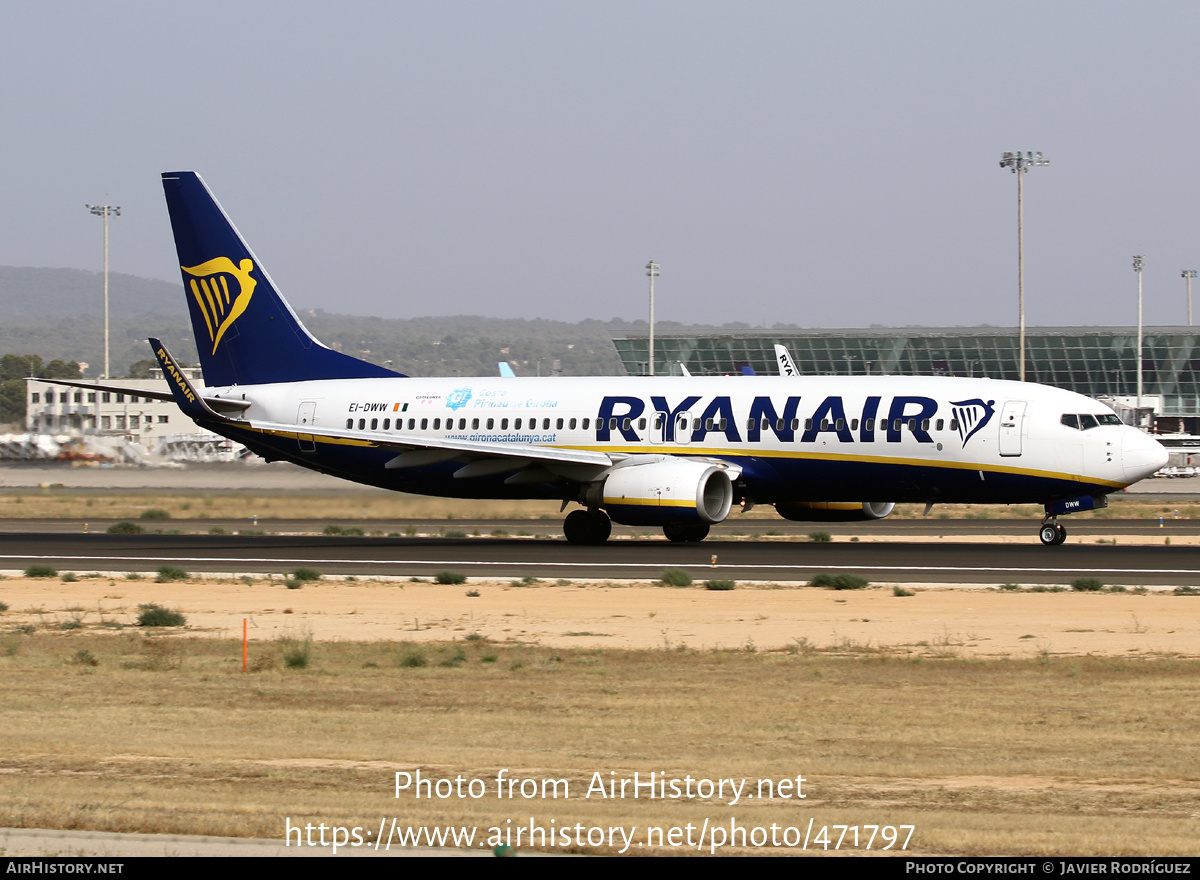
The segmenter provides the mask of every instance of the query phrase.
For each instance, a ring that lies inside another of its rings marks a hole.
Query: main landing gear
[[[1041,542],[1046,546],[1056,546],[1060,545],[1065,541],[1067,534],[1065,527],[1058,523],[1056,517],[1052,516],[1047,516],[1043,521],[1040,527],[1039,534]]]
[[[564,534],[569,543],[577,545],[599,545],[605,543],[611,534],[611,521],[604,511],[597,509],[578,509],[568,514],[563,523]],[[703,541],[709,533],[710,526],[706,523],[671,523],[663,526],[664,535],[672,542],[695,543]]]
[[[709,533],[710,527],[708,523],[670,523],[663,526],[663,532],[670,542],[695,543],[703,541]]]
[[[603,511],[579,509],[571,512],[565,519],[563,525],[564,534],[569,543],[579,545],[599,545],[606,542],[611,533],[611,522],[608,516]]]

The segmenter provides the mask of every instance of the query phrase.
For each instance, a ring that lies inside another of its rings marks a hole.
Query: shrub
[[[301,638],[282,637],[280,641],[285,668],[296,669],[302,669],[307,668],[311,660],[312,648],[312,637],[310,633]]]
[[[460,530],[449,530],[444,532],[444,537],[451,538],[466,538],[468,534],[464,531]]]
[[[60,580],[65,583],[72,583],[78,581],[76,574],[72,572],[66,572],[61,575]]]
[[[181,568],[174,566],[165,565],[158,568],[156,582],[161,583],[184,581],[190,577],[189,573]]]
[[[1190,586],[1178,586],[1173,591],[1173,595],[1188,596],[1196,596],[1200,595],[1200,589]]]
[[[53,567],[43,564],[35,564],[28,567],[25,571],[25,576],[31,578],[49,578],[58,576],[58,572]]]
[[[297,581],[302,582],[319,581],[323,576],[320,572],[314,569],[305,567],[301,567],[292,572],[292,577]]]
[[[423,652],[420,648],[414,648],[400,654],[397,659],[397,665],[403,668],[420,668],[426,666],[427,661]]]
[[[820,588],[839,590],[863,589],[869,585],[869,581],[857,575],[844,573],[839,575],[821,574],[814,576],[810,582],[810,586]]]
[[[434,583],[445,585],[452,585],[463,584],[466,580],[466,576],[460,573],[447,571],[438,572],[434,579]]]
[[[139,605],[139,613],[136,625],[144,627],[168,627],[185,626],[186,618],[182,613],[170,610],[153,603]]]
[[[689,586],[693,584],[693,578],[689,572],[684,569],[676,568],[670,568],[664,570],[660,578],[660,583],[667,586],[684,587]]]
[[[1071,585],[1073,591],[1101,591],[1104,587],[1102,581],[1096,578],[1088,577],[1074,579]]]
[[[148,520],[165,520],[171,518],[171,514],[165,510],[154,508],[150,508],[142,512],[138,518]]]
[[[122,521],[112,525],[106,530],[108,534],[142,534],[145,530],[134,522]]]
[[[480,597],[480,591],[473,589],[467,591],[466,594],[467,597],[471,597],[473,598]]]
[[[706,589],[714,591],[729,591],[736,589],[736,582],[733,580],[708,580],[703,583]]]
[[[9,608],[8,604],[0,600],[0,612],[6,612]]]
[[[344,534],[341,526],[331,524],[324,527],[323,534],[327,536],[336,536]]]
[[[893,595],[897,597],[910,597],[915,595],[914,591],[896,585],[893,588]]]
[[[832,541],[832,537],[830,533],[822,531],[809,533],[808,538],[810,542],[819,543],[828,543]]]

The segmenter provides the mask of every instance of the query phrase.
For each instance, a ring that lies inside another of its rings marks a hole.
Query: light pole
[[[1197,277],[1197,270],[1193,269],[1185,269],[1181,271],[1181,277],[1186,278],[1187,288],[1187,301],[1188,325],[1193,326],[1192,299],[1192,280]]]
[[[1145,259],[1143,255],[1134,255],[1133,260],[1133,268],[1137,275],[1138,284],[1137,305],[1137,349],[1136,353],[1137,363],[1137,399],[1136,404],[1138,412],[1137,419],[1140,428],[1140,409],[1142,404],[1143,388],[1143,365],[1142,360],[1143,338],[1143,308],[1142,285],[1142,273]]]
[[[649,288],[649,334],[648,357],[648,376],[654,376],[654,280],[659,274],[659,265],[652,260],[646,266],[646,274],[650,277]]]
[[[1009,168],[1017,175],[1018,187],[1018,273],[1019,295],[1019,380],[1025,381],[1025,307],[1024,284],[1023,231],[1023,177],[1026,170],[1033,167],[1049,165],[1049,160],[1044,158],[1041,152],[1017,152],[1002,152],[1000,168]]]
[[[103,218],[103,227],[104,255],[103,259],[104,287],[104,367],[103,378],[108,379],[110,375],[109,350],[109,304],[108,263],[108,216],[120,216],[120,206],[98,205],[86,205],[90,212]]]

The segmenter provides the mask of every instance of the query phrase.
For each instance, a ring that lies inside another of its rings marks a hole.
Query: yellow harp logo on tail
[[[183,271],[195,277],[189,281],[192,294],[204,318],[213,347],[214,355],[223,336],[231,325],[247,308],[257,282],[250,275],[254,268],[253,261],[243,258],[237,267],[228,257],[218,257],[193,267],[181,267]],[[230,277],[236,282],[237,290],[231,293]]]

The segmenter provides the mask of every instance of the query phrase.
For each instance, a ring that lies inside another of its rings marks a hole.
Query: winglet
[[[184,414],[197,421],[201,419],[221,421],[228,421],[209,407],[160,341],[156,338],[148,338],[164,377],[167,381],[176,403]]]

